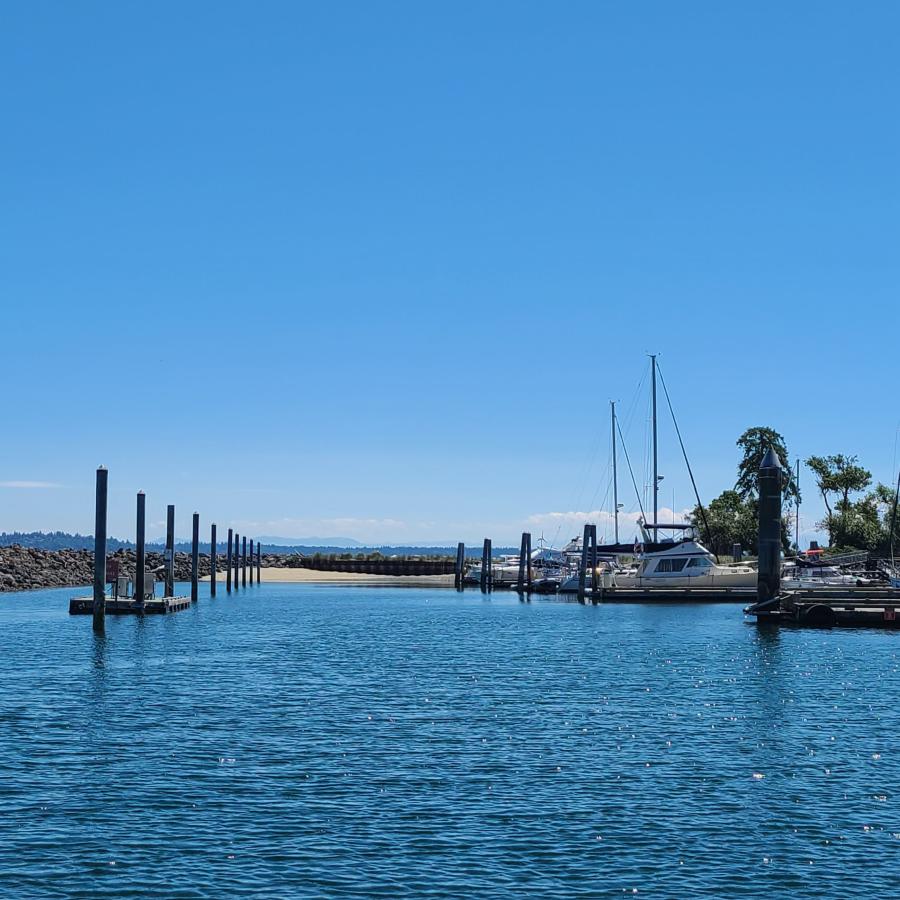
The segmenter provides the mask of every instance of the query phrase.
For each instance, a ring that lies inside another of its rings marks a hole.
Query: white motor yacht
[[[758,574],[756,569],[746,564],[721,565],[717,563],[712,553],[696,540],[691,539],[672,544],[671,548],[641,555],[635,572],[613,572],[613,586],[623,588],[756,588]]]
[[[757,569],[746,563],[723,565],[717,562],[716,557],[697,540],[694,527],[689,525],[671,525],[667,528],[682,530],[685,536],[680,540],[671,542],[670,546],[653,545],[651,552],[639,552],[636,570],[612,572],[612,586],[623,588],[749,588],[756,587],[758,576]],[[649,543],[649,527],[639,522],[644,540]]]

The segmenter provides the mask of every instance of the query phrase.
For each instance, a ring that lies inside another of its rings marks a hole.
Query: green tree
[[[864,498],[852,504],[830,523],[831,544],[833,548],[864,550],[875,550],[881,541],[882,531],[878,510],[869,498]]]
[[[814,474],[827,511],[826,517],[820,525],[828,530],[830,544],[866,548],[864,535],[868,535],[870,539],[877,540],[870,532],[871,518],[871,509],[867,507],[851,503],[849,494],[863,492],[871,483],[872,477],[870,472],[858,464],[858,457],[834,454],[827,456],[812,456],[806,460],[806,464]],[[831,497],[836,501],[832,506]],[[852,536],[853,542],[847,540]]]
[[[690,522],[696,526],[709,544],[709,549],[718,554],[730,554],[734,544],[739,543],[745,551],[756,552],[758,532],[757,521],[757,501],[753,499],[744,499],[736,489],[725,491],[713,500],[706,509],[706,520],[709,530],[707,534],[700,508],[696,506],[689,516]]]
[[[848,550],[867,550],[880,556],[891,556],[891,540],[890,535],[894,496],[894,490],[882,484],[878,484],[873,490],[857,501],[837,501],[841,506],[840,514],[832,514],[830,521],[831,549],[839,551]],[[829,519],[821,524],[827,527]]]
[[[758,426],[747,429],[738,439],[736,443],[742,452],[742,458],[738,465],[738,475],[735,488],[743,500],[758,497],[758,479],[760,466],[766,453],[770,448],[774,449],[782,464],[786,469],[783,490],[785,500],[792,503],[800,503],[800,493],[797,485],[790,472],[790,458],[784,438],[780,433],[769,427]]]

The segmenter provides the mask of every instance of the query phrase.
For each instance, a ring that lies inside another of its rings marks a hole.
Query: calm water
[[[477,592],[270,586],[202,602],[175,616],[109,620],[105,639],[94,639],[89,618],[67,616],[68,590],[0,596],[0,890],[4,897],[308,897],[623,896],[897,896],[900,856],[900,671],[900,634],[870,632],[762,631],[745,624],[736,606],[585,606],[546,600],[525,604],[503,593],[484,601]]]

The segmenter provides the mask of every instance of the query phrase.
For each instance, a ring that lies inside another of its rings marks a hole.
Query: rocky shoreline
[[[0,592],[12,592],[44,588],[92,585],[94,553],[87,550],[41,550],[14,545],[0,548]],[[135,551],[121,549],[108,554],[108,559],[118,561],[120,574],[133,577],[135,570]],[[175,558],[175,581],[189,581],[191,572],[190,553],[176,551]],[[263,554],[261,560],[264,568],[283,568],[298,564],[295,558],[275,554]],[[158,552],[147,552],[146,557],[146,569],[160,569],[159,581],[162,577],[163,555]],[[210,558],[208,554],[200,554],[199,569],[201,578],[210,574]],[[224,581],[225,555],[217,555],[217,569]]]

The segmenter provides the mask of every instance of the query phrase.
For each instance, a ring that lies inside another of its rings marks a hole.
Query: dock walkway
[[[858,587],[829,590],[802,590],[783,592],[772,600],[761,604],[754,604],[744,610],[745,614],[755,616],[758,623],[801,625],[813,627],[861,627],[900,628],[900,590],[892,588]]]
[[[177,596],[148,599],[143,605],[143,609],[133,598],[121,598],[107,597],[105,607],[106,615],[164,614],[186,609],[192,604],[189,596]],[[72,598],[69,604],[69,614],[74,615],[93,615],[93,596]]]

